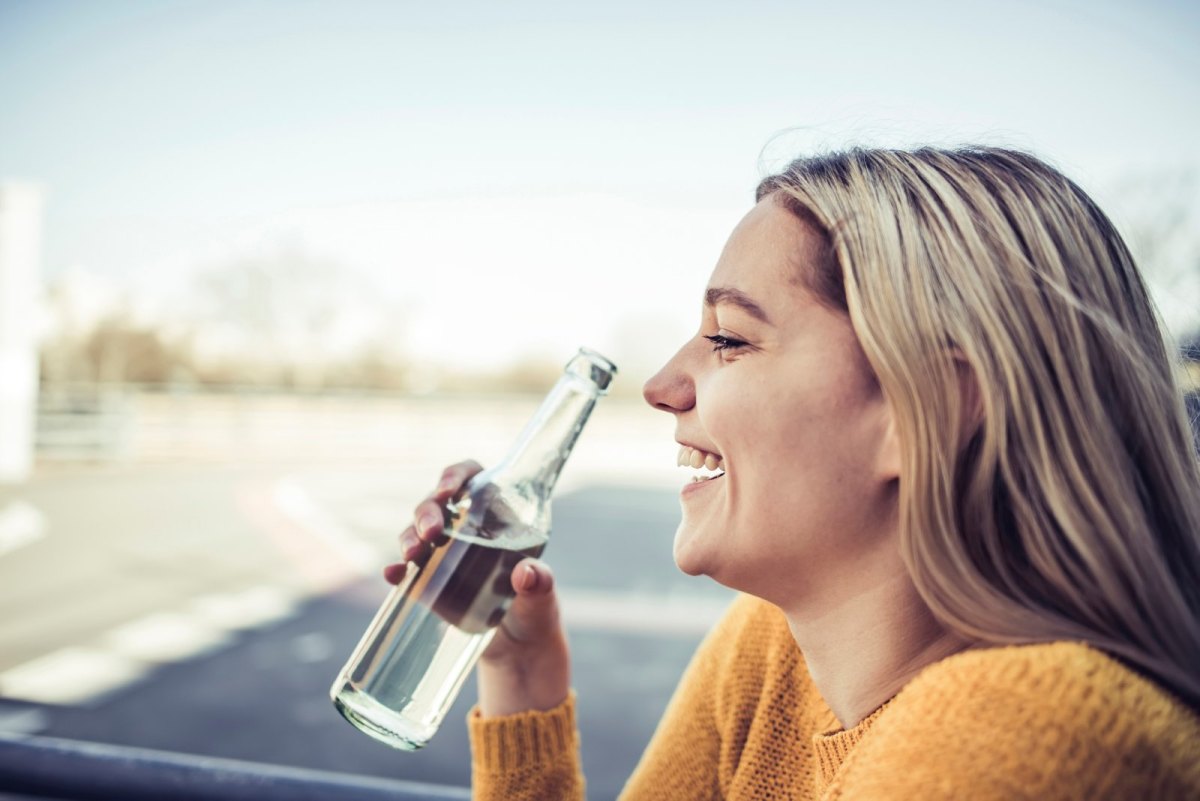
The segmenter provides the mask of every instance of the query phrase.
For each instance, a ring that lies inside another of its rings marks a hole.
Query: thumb
[[[501,624],[511,638],[520,642],[530,642],[558,635],[560,618],[553,573],[545,563],[533,558],[526,558],[516,565],[511,575],[511,581],[516,594],[511,606]]]

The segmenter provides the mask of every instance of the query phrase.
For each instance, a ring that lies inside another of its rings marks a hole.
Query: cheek
[[[761,499],[775,481],[801,458],[807,447],[804,442],[805,433],[813,428],[805,423],[806,405],[795,388],[761,380],[741,370],[737,375],[731,372],[712,378],[707,386],[698,389],[707,390],[705,397],[698,396],[698,414],[703,430],[726,458],[731,472],[729,491],[734,497]]]
[[[795,435],[800,415],[813,413],[812,390],[802,381],[783,382],[778,375],[763,375],[748,369],[735,369],[741,365],[733,364],[716,373],[697,386],[697,411],[704,430],[713,438],[716,445],[734,451],[749,445],[756,449],[784,434],[790,437]]]
[[[728,372],[714,376],[698,397],[698,412],[704,430],[728,459],[738,493],[759,498],[780,478],[805,476],[811,490],[830,491],[862,468],[869,449],[867,424],[872,417],[866,413],[871,404],[865,396],[867,388],[856,374],[827,365],[824,369],[796,370],[792,374],[808,378],[784,383]]]

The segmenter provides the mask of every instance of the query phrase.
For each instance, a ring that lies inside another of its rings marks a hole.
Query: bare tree
[[[363,313],[362,288],[336,264],[310,256],[296,247],[284,247],[261,256],[244,258],[206,270],[197,279],[201,321],[203,326],[225,330],[236,351],[228,355],[231,361],[257,365],[260,381],[313,389],[323,385],[337,358],[331,351],[339,326],[349,316]]]

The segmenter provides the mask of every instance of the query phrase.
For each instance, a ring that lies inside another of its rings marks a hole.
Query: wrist
[[[481,660],[477,669],[479,693],[479,709],[482,717],[496,717],[530,711],[549,711],[561,705],[570,694],[570,679],[569,658],[564,647],[533,656],[526,654],[517,659]]]

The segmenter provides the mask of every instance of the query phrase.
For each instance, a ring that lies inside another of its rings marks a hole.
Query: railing
[[[350,775],[53,738],[0,734],[0,793],[8,797],[45,798],[60,801],[266,801],[406,801],[469,800],[469,789],[432,784],[360,777]]]
[[[483,461],[502,455],[541,399],[517,394],[423,396],[391,392],[282,393],[240,388],[219,392],[115,384],[98,387],[44,387],[37,403],[36,458],[40,464],[175,464],[351,462],[359,466],[402,463],[440,470],[444,459],[466,454]],[[607,400],[586,449],[596,466],[626,476],[637,453],[647,466],[660,464],[661,455],[653,443],[670,442],[670,425],[665,416],[649,414],[643,402],[617,398]]]

